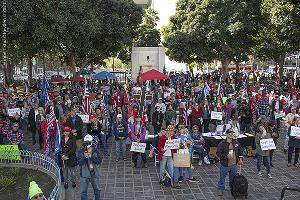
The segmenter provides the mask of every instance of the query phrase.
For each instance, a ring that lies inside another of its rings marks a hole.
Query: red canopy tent
[[[76,82],[84,82],[85,80],[85,78],[80,76],[76,76],[72,78],[71,77],[71,81]]]
[[[53,78],[48,81],[50,83],[59,83],[70,82],[70,80],[68,79],[63,78],[59,77],[57,78]]]
[[[141,75],[140,81],[143,82],[147,80],[155,80],[170,79],[169,76],[165,75],[165,74],[158,71],[154,69],[150,70],[146,72]]]

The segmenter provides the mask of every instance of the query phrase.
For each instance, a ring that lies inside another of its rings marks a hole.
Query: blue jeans
[[[80,177],[80,188],[81,200],[88,200],[87,196],[88,186],[89,182],[91,182],[94,191],[95,199],[96,200],[100,200],[100,178],[92,177],[94,178],[86,178]]]
[[[206,153],[202,145],[196,144],[194,145],[193,146],[193,150],[194,150],[198,153],[199,157],[199,160],[200,158],[203,162],[204,160],[205,155],[206,157]]]
[[[218,184],[218,189],[222,191],[226,190],[225,189],[225,179],[228,173],[229,173],[229,184],[231,187],[232,181],[234,177],[237,173],[237,166],[235,163],[235,165],[228,167],[221,165],[220,168],[220,178]]]
[[[116,140],[116,153],[118,158],[122,157],[120,156],[125,157],[126,149],[126,145],[125,141],[127,140],[123,139],[125,140]]]
[[[167,164],[168,167],[168,172],[169,174],[172,178],[173,180],[173,175],[174,171],[173,162],[172,156],[162,156],[162,160],[160,162],[160,179],[161,179],[164,173],[164,171],[166,167]]]
[[[269,156],[265,156],[257,155],[257,169],[259,173],[261,170],[261,164],[263,159],[263,163],[266,168],[267,174],[271,173],[270,172],[270,164],[269,160],[270,158]]]
[[[107,137],[106,133],[102,134],[100,132],[100,137],[102,145],[103,145],[104,152],[107,152]]]

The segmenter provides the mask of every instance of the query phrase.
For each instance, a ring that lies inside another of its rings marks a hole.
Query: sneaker
[[[120,161],[119,160],[119,158],[116,158],[116,162]]]
[[[273,167],[274,167],[273,163],[270,163],[270,166]]]
[[[299,163],[294,164],[294,166],[298,168],[299,168],[300,164],[299,166]]]
[[[289,163],[288,162],[287,167],[291,167],[291,163]]]
[[[179,182],[183,182],[183,177],[181,175],[178,180]]]
[[[67,189],[68,189],[68,183],[64,183],[64,188]]]
[[[261,178],[262,176],[262,172],[260,172],[262,171],[258,172],[258,174]]]
[[[220,190],[218,193],[218,196],[223,196],[224,192]]]
[[[75,188],[76,187],[76,183],[72,183],[72,188]]]
[[[270,179],[272,179],[272,177],[270,173],[268,175],[269,180]]]
[[[201,159],[200,161],[199,159],[198,165],[201,166],[203,164]]]
[[[123,161],[127,161],[127,158],[125,157],[123,157]]]
[[[206,157],[204,157],[204,163],[208,165],[210,165],[211,164],[208,158]]]
[[[189,182],[199,182],[199,180],[198,180],[194,177],[190,178],[189,177]]]

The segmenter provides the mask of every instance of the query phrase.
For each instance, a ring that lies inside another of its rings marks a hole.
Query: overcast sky
[[[168,22],[169,17],[175,13],[176,6],[176,2],[179,0],[152,0],[153,2],[154,9],[157,11],[160,18],[160,20],[158,24],[158,28],[161,28],[162,26],[167,24]]]

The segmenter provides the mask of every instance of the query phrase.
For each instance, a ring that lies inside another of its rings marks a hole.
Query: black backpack
[[[166,187],[170,187],[172,183],[171,180],[171,178],[168,172],[167,173],[166,169],[160,181],[161,185]]]
[[[241,174],[241,167],[240,165],[240,169],[239,173],[237,173],[233,179],[231,187],[231,193],[234,198],[243,196],[247,198],[248,194],[248,182],[246,178],[246,177]]]

